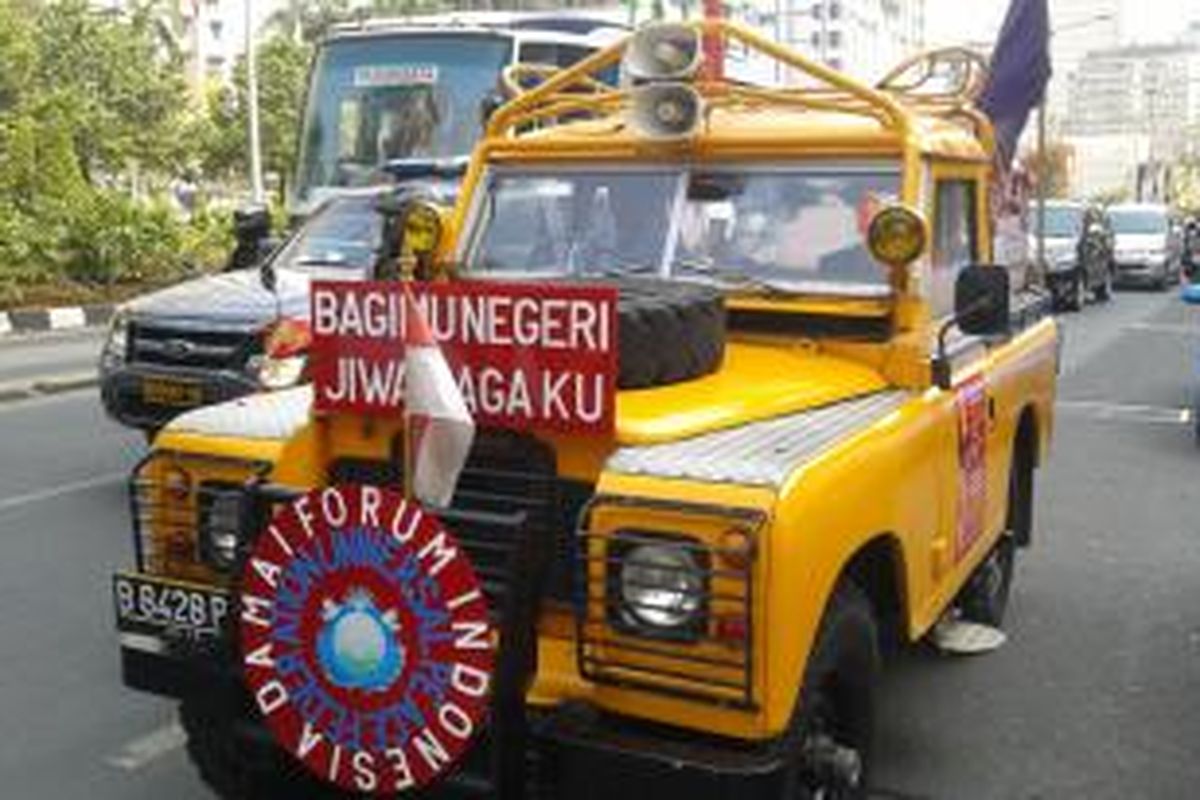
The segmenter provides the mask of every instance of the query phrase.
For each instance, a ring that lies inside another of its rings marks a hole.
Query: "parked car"
[[[130,303],[115,320],[101,362],[102,398],[108,413],[124,424],[152,432],[188,408],[227,400],[265,388],[282,388],[304,378],[303,358],[293,353],[286,364],[271,358],[264,345],[282,317],[308,317],[308,284],[315,277],[363,278],[371,264],[380,219],[362,207],[387,184],[429,194],[432,199],[451,202],[481,128],[479,114],[507,68],[517,61],[563,67],[587,56],[625,29],[612,15],[563,12],[531,13],[488,12],[379,20],[337,26],[319,46],[310,72],[297,171],[287,209],[294,225],[303,225],[269,262],[278,276],[277,297],[262,287],[256,269],[270,240],[264,209],[243,208],[235,219],[239,242],[226,274],[188,282]]]
[[[1075,311],[1081,310],[1089,294],[1102,303],[1110,298],[1114,275],[1114,236],[1109,222],[1103,210],[1077,201],[1052,201],[1047,203],[1045,225],[1046,278],[1057,308]]]
[[[263,389],[283,389],[303,379],[304,365],[301,356],[292,353],[287,365],[270,359],[264,344],[281,319],[308,319],[308,285],[313,278],[361,279],[368,275],[380,237],[381,217],[373,212],[376,193],[331,198],[266,260],[275,275],[275,293],[263,287],[259,269],[236,269],[190,281],[141,297],[123,306],[113,320],[100,362],[101,396],[106,412],[122,424],[153,432],[181,412],[194,407],[227,400]]]
[[[1168,207],[1161,204],[1122,204],[1110,207],[1108,212],[1115,236],[1116,279],[1119,284],[1148,284],[1163,291],[1168,285],[1179,282],[1182,272],[1182,238],[1172,220]]]

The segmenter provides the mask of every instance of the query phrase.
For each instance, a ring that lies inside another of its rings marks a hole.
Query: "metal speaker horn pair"
[[[629,119],[635,128],[645,136],[662,140],[687,138],[693,134],[699,125],[703,111],[703,102],[698,92],[690,85],[681,83],[652,83],[637,87],[632,92]]]
[[[686,25],[671,23],[654,23],[643,27],[631,38],[624,55],[622,67],[625,76],[636,84],[644,81],[684,80],[692,77],[699,69],[703,56],[700,36],[697,30]]]

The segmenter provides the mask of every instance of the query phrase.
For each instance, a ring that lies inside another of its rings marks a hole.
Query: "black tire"
[[[718,289],[701,285],[645,279],[618,281],[619,388],[634,389],[666,385],[694,379],[717,371],[724,359],[726,319],[723,295]]]
[[[972,575],[959,597],[958,608],[962,619],[998,628],[1002,626],[1009,602],[1015,570],[1017,548],[1030,545],[1032,537],[1033,509],[1033,466],[1029,443],[1020,441],[1015,449],[1010,475],[1006,528],[992,550]]]
[[[185,697],[179,705],[180,722],[187,736],[186,750],[201,778],[222,800],[293,800],[297,798],[328,800],[338,796],[336,792],[309,775],[304,767],[271,741],[250,741],[243,731],[243,725],[250,723],[249,710],[239,709],[238,704],[221,697],[207,695]]]
[[[1068,310],[1075,312],[1083,311],[1086,301],[1086,274],[1082,269],[1077,271],[1070,283],[1070,287],[1064,301],[1064,307]]]
[[[870,773],[875,710],[874,691],[880,667],[877,626],[871,604],[860,588],[850,581],[843,581],[835,591],[825,611],[805,673],[800,699],[787,740],[790,761],[789,778],[784,790],[784,798],[824,797],[828,800],[861,800],[866,797]]]
[[[1106,268],[1104,273],[1104,277],[1094,290],[1094,297],[1097,302],[1102,303],[1106,303],[1111,299],[1113,288],[1113,281],[1112,272]]]

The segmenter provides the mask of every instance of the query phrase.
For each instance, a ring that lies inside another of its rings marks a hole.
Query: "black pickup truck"
[[[360,279],[366,277],[375,262],[382,222],[374,207],[378,192],[340,196],[326,202],[267,258],[277,280],[273,293],[263,286],[259,268],[243,268],[198,278],[139,298],[123,306],[115,316],[100,360],[101,394],[106,412],[121,423],[153,433],[177,414],[194,407],[219,402],[261,390],[286,388],[306,379],[305,358],[301,348],[269,354],[265,344],[283,320],[305,323],[309,313],[308,287],[313,278]]]

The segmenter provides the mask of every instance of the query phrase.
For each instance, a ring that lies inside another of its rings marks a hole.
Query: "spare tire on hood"
[[[618,313],[619,365],[618,388],[636,389],[667,385],[702,377],[719,369],[724,357],[726,326],[724,296],[718,288],[698,284],[663,280],[630,278],[602,282],[616,285],[619,292]]]

